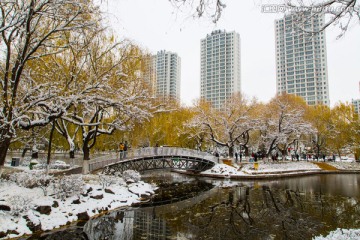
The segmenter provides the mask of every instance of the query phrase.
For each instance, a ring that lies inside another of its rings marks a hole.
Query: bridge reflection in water
[[[169,147],[155,147],[153,148],[142,148],[129,151],[124,154],[126,157],[120,159],[120,154],[114,153],[94,160],[88,161],[89,166],[88,167],[89,171],[92,171],[102,169],[104,173],[109,174],[116,172],[122,172],[129,169],[140,171],[159,169],[176,169],[189,170],[197,172],[207,170],[213,167],[217,161],[217,157],[205,152],[198,151],[190,149]]]
[[[147,239],[155,239],[159,240],[172,239],[180,233],[171,232],[172,227],[168,226],[167,222],[162,216],[169,212],[187,209],[196,204],[198,204],[208,198],[218,190],[216,189],[212,189],[184,201],[153,207],[149,207],[141,208],[141,212],[137,209],[112,212],[98,218],[90,219],[85,225],[83,231],[85,232],[89,239],[118,239],[124,240]]]
[[[124,212],[120,213],[123,217],[123,223],[119,219],[114,232],[105,232],[105,225],[101,228],[97,225],[100,221],[112,223],[115,212],[109,220],[93,219],[85,229],[102,229],[101,237],[88,235],[89,239],[219,239],[223,240],[242,239],[297,239],[301,240],[310,239],[321,235],[325,236],[337,229],[360,229],[360,193],[359,188],[360,178],[359,174],[330,174],[278,180],[274,181],[242,182],[235,186],[228,188],[215,188],[196,197],[173,204],[132,210],[128,213]],[[348,239],[359,239],[358,236]],[[101,232],[92,231],[97,235]],[[86,234],[92,233],[86,230]],[[154,235],[159,233],[159,237]]]

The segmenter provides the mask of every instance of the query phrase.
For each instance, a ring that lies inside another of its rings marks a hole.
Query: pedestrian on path
[[[124,146],[123,152],[124,150],[123,158],[125,159],[127,155],[128,148],[128,144],[126,140]]]
[[[123,157],[125,145],[121,142],[119,146],[120,158],[120,160],[124,158]]]

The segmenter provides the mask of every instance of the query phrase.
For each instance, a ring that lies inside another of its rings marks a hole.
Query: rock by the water
[[[19,233],[17,231],[13,230],[9,230],[6,232],[0,232],[0,238],[4,238],[9,235],[11,234],[18,235]]]
[[[105,189],[105,191],[104,189],[105,193],[114,194],[116,194],[110,189]]]
[[[41,223],[39,222],[38,224],[31,221],[29,217],[27,216],[22,217],[25,219],[27,223],[26,224],[27,227],[34,233],[40,231],[41,231]]]
[[[101,195],[90,196],[90,198],[96,199],[100,200],[98,199],[103,199],[103,194],[99,194]]]

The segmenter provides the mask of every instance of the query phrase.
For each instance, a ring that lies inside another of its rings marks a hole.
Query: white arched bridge
[[[171,147],[150,147],[146,148],[133,149],[123,153],[123,158],[120,158],[120,152],[110,154],[99,158],[88,161],[84,161],[84,172],[90,172],[101,169],[106,174],[111,174],[115,172],[121,172],[132,169],[140,172],[148,170],[161,169],[173,169],[190,170],[195,172],[199,172],[207,170],[213,167],[217,161],[218,158],[208,153],[190,149]]]

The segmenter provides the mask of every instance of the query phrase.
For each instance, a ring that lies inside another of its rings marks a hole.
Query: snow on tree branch
[[[37,126],[43,126],[64,114],[77,98],[64,98],[59,96],[60,90],[53,79],[47,82],[45,78],[40,78],[36,73],[39,68],[37,64],[40,60],[62,52],[70,47],[66,39],[69,34],[99,28],[101,20],[99,9],[91,0],[28,0],[24,1],[0,1],[0,49],[1,53],[0,66],[0,99],[0,166],[4,164],[5,156],[12,138],[16,135],[16,128],[30,129]],[[31,71],[35,69],[35,75]],[[54,86],[48,84],[52,82]]]

